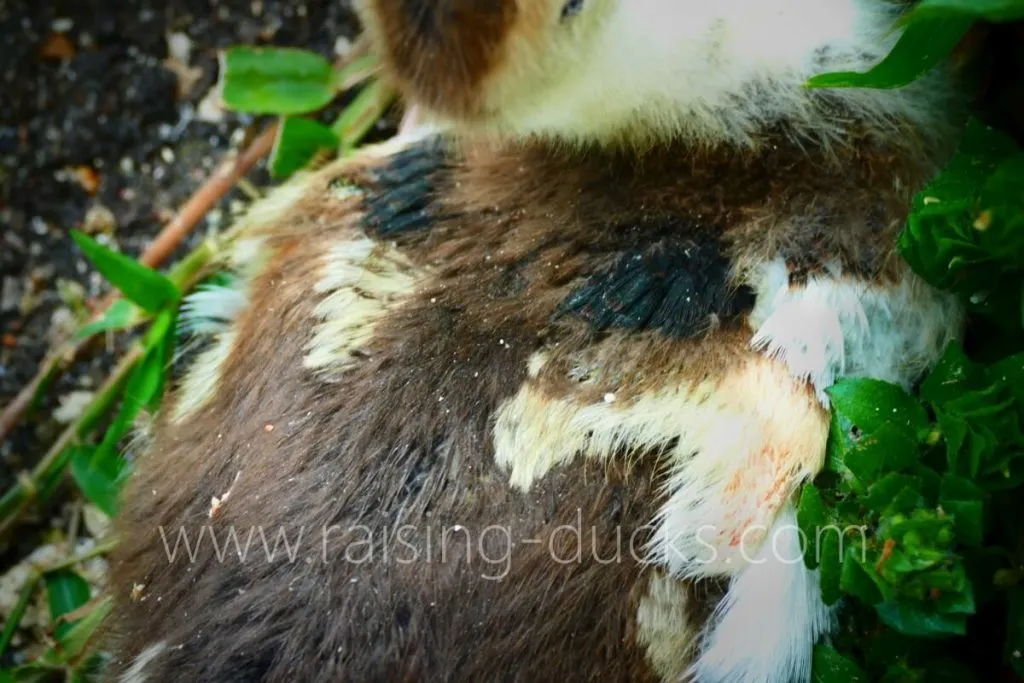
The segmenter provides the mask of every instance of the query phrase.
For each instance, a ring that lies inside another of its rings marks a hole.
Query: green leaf
[[[890,472],[868,488],[867,494],[861,498],[861,504],[878,513],[907,512],[907,504],[903,502],[903,497],[906,496],[913,501],[909,507],[917,507],[922,499],[921,490],[921,484],[918,479],[912,476],[895,472]],[[904,494],[904,490],[909,490],[910,494]]]
[[[987,496],[985,492],[968,479],[948,474],[941,483],[940,504],[945,510],[953,515],[958,541],[971,546],[980,546],[984,538],[984,503]]]
[[[1024,406],[1024,352],[1004,359],[987,368],[987,374],[991,382],[998,382],[1009,388],[1020,405]]]
[[[162,275],[126,256],[102,246],[90,237],[78,231],[71,231],[72,237],[95,267],[128,299],[147,311],[155,313],[179,300],[180,293],[175,285]]]
[[[94,461],[101,462],[118,458],[117,444],[129,431],[142,408],[147,406],[152,407],[159,398],[165,386],[167,367],[173,352],[175,311],[167,310],[159,314],[145,337],[146,351],[129,376],[123,397],[121,408],[113,423],[108,429],[94,457]]]
[[[840,529],[819,529],[817,536],[817,543],[820,553],[817,558],[821,588],[822,600],[827,605],[832,605],[836,603],[842,598],[841,579],[843,554]]]
[[[917,604],[910,601],[880,603],[874,607],[883,623],[900,632],[907,635],[925,637],[939,637],[951,635],[965,635],[967,616],[960,614],[940,614],[931,609],[925,604]]]
[[[866,433],[872,432],[884,425],[892,425],[904,430],[907,434],[915,437],[928,428],[928,416],[918,401],[894,384],[872,379],[855,379],[842,381],[829,388],[828,393],[834,410]]]
[[[901,470],[914,464],[917,460],[919,438],[928,431],[927,414],[919,403],[897,386],[873,379],[857,379],[839,382],[828,390],[832,403],[832,421],[828,446],[828,461],[830,467],[850,478],[861,490],[889,472]]]
[[[96,447],[87,446],[72,447],[72,454],[70,463],[72,476],[85,497],[109,517],[114,517],[118,510],[118,502],[120,491],[127,477],[129,469],[125,460],[116,453],[113,457],[99,458],[95,457]]]
[[[844,592],[855,597],[862,602],[868,605],[872,605],[882,602],[884,598],[873,568],[866,565],[865,558],[859,557],[856,549],[850,548],[846,553],[841,570],[840,585]]]
[[[964,37],[973,24],[973,19],[957,17],[953,18],[922,18],[908,26],[890,53],[878,64],[867,72],[838,72],[821,74],[810,79],[806,86],[813,88],[898,88],[913,82],[939,65]]]
[[[113,606],[112,598],[108,597],[98,603],[97,606],[72,625],[70,629],[64,634],[60,648],[48,651],[40,658],[39,663],[44,664],[60,664],[76,660],[95,639],[104,620],[112,610]]]
[[[812,683],[868,683],[871,679],[852,661],[832,648],[824,645],[819,645],[814,647],[812,665]]]
[[[1024,3],[1019,0],[922,0],[915,8],[908,17],[908,21],[912,22],[928,19],[959,17],[966,17],[995,22],[1003,22],[1016,20],[1024,18]]]
[[[383,81],[378,79],[366,86],[349,104],[334,123],[332,129],[340,141],[343,156],[352,151],[356,146],[386,112],[395,98],[395,90]]]
[[[286,117],[280,125],[270,161],[270,171],[275,178],[286,178],[307,166],[311,159],[323,150],[336,151],[340,143],[338,138],[330,128],[308,119],[297,117]]]
[[[951,344],[946,347],[942,356],[921,386],[919,394],[922,400],[937,404],[943,404],[956,399],[960,397],[964,391],[978,388],[981,377],[980,371],[967,357],[960,346],[956,344]]]
[[[237,111],[258,114],[296,115],[317,111],[329,103],[336,95],[333,67],[327,60],[312,52],[290,48],[263,48],[235,47],[221,54],[222,98],[227,107]]]
[[[104,331],[126,329],[137,323],[140,318],[138,309],[131,301],[124,299],[117,299],[100,319],[86,325],[79,330],[75,336],[75,340],[82,340]]]
[[[846,471],[862,485],[870,486],[874,482],[888,473],[905,469],[917,462],[918,452],[918,443],[907,434],[905,430],[891,424],[884,424],[870,432],[857,433],[858,425],[854,425],[840,429],[841,439],[845,442],[843,460]]]
[[[34,662],[8,670],[0,670],[0,683],[41,683],[54,680],[55,676],[59,675],[61,672],[60,668],[55,666],[47,666]]]
[[[1024,156],[1010,137],[973,119],[968,125],[957,153],[941,174],[914,199],[913,208],[899,242],[901,253],[915,271],[934,286],[955,291],[972,311],[984,314],[1003,327],[1019,330],[1022,324],[1024,252]]]
[[[91,597],[91,591],[89,585],[80,575],[69,569],[62,569],[46,573],[43,578],[46,588],[51,619],[56,625],[54,632],[58,640],[62,640],[68,631],[73,627],[73,623],[57,623],[61,617],[78,609],[87,603]]]
[[[802,538],[807,540],[807,544],[804,550],[805,565],[812,570],[817,567],[821,551],[818,546],[819,532],[827,526],[831,520],[828,509],[825,505],[817,488],[812,484],[807,484],[802,488],[797,513],[797,520]]]
[[[20,587],[17,599],[10,607],[0,637],[0,657],[4,654],[12,641],[25,614],[33,600],[40,578],[37,571],[31,571]]]

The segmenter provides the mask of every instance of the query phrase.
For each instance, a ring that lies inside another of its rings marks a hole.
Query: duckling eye
[[[586,0],[568,0],[563,7],[561,13],[561,19],[566,20],[580,13],[584,6]]]

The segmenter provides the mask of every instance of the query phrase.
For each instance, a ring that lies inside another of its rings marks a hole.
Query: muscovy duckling
[[[957,303],[915,278],[893,249],[911,200],[948,154],[957,98],[941,73],[901,90],[807,90],[804,81],[818,72],[868,69],[892,47],[898,5],[873,0],[359,0],[356,7],[393,83],[431,118],[431,126],[297,177],[254,206],[229,260],[238,282],[193,299],[191,321],[214,337],[169,398],[125,494],[111,570],[117,604],[110,635],[112,681],[678,681],[772,683],[809,680],[812,646],[833,621],[801,559],[792,496],[822,465],[829,422],[826,388],[840,377],[868,376],[910,386],[960,331]]]

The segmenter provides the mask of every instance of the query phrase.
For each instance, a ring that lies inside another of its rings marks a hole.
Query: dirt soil
[[[239,144],[254,127],[251,117],[228,114],[212,105],[219,49],[238,44],[277,44],[313,49],[332,60],[347,49],[357,29],[346,1],[275,0],[0,0],[0,408],[30,380],[49,346],[70,332],[106,286],[73,245],[68,231],[81,228],[100,241],[136,257],[213,170],[225,153]],[[108,373],[115,352],[100,345],[50,388],[46,398],[0,447],[0,493],[7,488],[19,472],[31,467]],[[0,576],[36,546],[43,530],[65,526],[69,514],[65,499],[38,516],[39,525],[22,530],[13,547],[0,548]],[[244,206],[245,195],[236,191],[211,213],[191,238],[192,244]],[[249,176],[258,186],[267,180],[261,170]]]

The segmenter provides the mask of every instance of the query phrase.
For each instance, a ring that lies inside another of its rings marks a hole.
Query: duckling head
[[[950,89],[933,80],[898,90],[850,89],[823,91],[805,88],[808,78],[829,71],[866,71],[884,57],[900,35],[894,25],[903,4],[886,0],[356,0],[357,9],[387,72],[408,101],[457,130],[491,133],[506,137],[543,137],[571,143],[656,143],[681,138],[708,144],[753,145],[763,130],[784,126],[801,137],[842,138],[845,127],[855,123],[890,132],[908,122],[920,124],[943,118]]]

